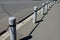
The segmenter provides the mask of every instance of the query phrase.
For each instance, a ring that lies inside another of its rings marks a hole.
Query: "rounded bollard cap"
[[[9,25],[16,25],[16,18],[14,17],[9,17]]]
[[[34,11],[37,11],[38,7],[36,6],[34,6]]]
[[[42,6],[46,4],[42,3]]]
[[[47,0],[46,3],[49,3]]]
[[[45,3],[42,3],[42,7],[44,7]]]

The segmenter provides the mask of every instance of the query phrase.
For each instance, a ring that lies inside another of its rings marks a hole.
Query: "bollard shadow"
[[[32,30],[29,34],[29,35],[21,39],[18,40],[28,40],[32,38],[32,35],[31,35],[36,28],[37,28],[41,21],[42,20],[36,22],[38,22],[38,23]]]
[[[29,35],[21,39],[18,40],[28,40],[32,38],[32,37],[33,36]]]
[[[36,22],[39,22],[37,24],[32,30],[29,34],[29,35],[23,38],[19,39],[20,40],[28,40],[32,38],[32,35],[31,35],[38,26],[40,23],[41,22],[43,21],[41,20]]]
[[[43,20],[46,15],[47,14],[49,13],[47,13],[44,15],[43,16],[41,19],[42,20],[36,21],[37,24],[36,25],[31,31],[28,36],[25,37],[18,40],[30,40],[32,37],[32,35],[31,35],[41,22],[45,21]]]

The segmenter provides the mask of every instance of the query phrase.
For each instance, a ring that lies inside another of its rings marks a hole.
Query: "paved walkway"
[[[22,27],[21,28],[17,30],[17,36],[18,40],[21,40],[19,39],[24,40],[60,40],[60,2],[59,4],[55,4],[50,10],[51,11],[47,12],[49,13],[44,16],[40,14],[39,14],[37,19],[37,23],[35,24],[32,23],[32,19]],[[8,40],[10,38],[6,39]],[[41,21],[41,19],[42,19],[42,20]]]

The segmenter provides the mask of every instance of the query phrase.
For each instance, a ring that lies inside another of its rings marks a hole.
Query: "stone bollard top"
[[[16,18],[14,17],[9,17],[9,25],[16,25]]]
[[[36,6],[34,6],[34,11],[37,11],[38,7]]]

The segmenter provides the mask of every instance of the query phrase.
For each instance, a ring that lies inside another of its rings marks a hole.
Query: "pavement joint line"
[[[16,30],[17,30],[23,26],[32,19],[33,15],[32,15],[26,19],[22,22],[16,26]],[[7,32],[0,36],[0,40],[6,40],[10,35],[8,30]],[[38,15],[40,13],[40,9],[37,13]],[[7,34],[8,34],[8,35],[7,36]]]

